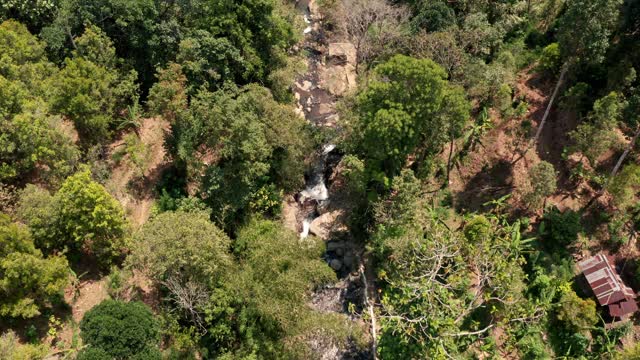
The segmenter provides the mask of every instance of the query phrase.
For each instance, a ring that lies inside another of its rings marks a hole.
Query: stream
[[[294,196],[295,202],[285,203],[294,214],[294,222],[301,239],[314,235],[322,239],[327,246],[323,258],[336,273],[339,279],[337,283],[316,290],[312,295],[310,305],[318,311],[344,314],[353,321],[366,327],[360,314],[372,309],[367,300],[367,282],[363,272],[363,246],[353,241],[349,233],[346,220],[351,212],[348,202],[340,197],[331,184],[342,156],[335,144],[326,143],[309,155],[311,165],[305,174],[305,187]],[[329,41],[322,26],[322,19],[314,0],[299,0],[295,6],[303,15],[306,25],[302,47],[307,55],[307,72],[296,79],[293,89],[297,102],[296,112],[313,126],[327,128],[335,128],[338,121],[336,103],[340,97],[355,88],[355,47],[350,43]],[[354,343],[340,344],[325,344],[315,349],[322,355],[321,359],[369,359],[373,357],[369,350],[357,349]],[[356,312],[349,311],[354,304]]]
[[[304,36],[303,48],[308,53],[307,60],[307,72],[302,76],[298,78],[294,86],[294,93],[297,100],[297,112],[313,125],[320,127],[334,127],[338,117],[335,108],[337,98],[321,85],[320,74],[324,67],[323,62],[323,51],[327,46],[325,35],[319,20],[320,16],[313,0],[299,0],[296,5],[298,11],[302,12],[306,26],[303,32]],[[296,201],[299,205],[302,219],[300,237],[305,239],[310,233],[311,225],[320,215],[318,208],[325,207],[330,200],[329,190],[327,186],[333,169],[340,159],[340,155],[336,151],[336,145],[330,144],[325,144],[312,155],[313,163],[311,167],[305,174],[305,188],[296,195]]]

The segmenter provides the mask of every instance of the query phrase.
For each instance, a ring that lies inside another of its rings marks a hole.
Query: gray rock
[[[332,259],[329,264],[332,269],[336,271],[340,270],[342,267],[342,263],[340,260],[336,259]]]
[[[337,65],[343,65],[348,64],[355,65],[356,61],[356,55],[357,53],[354,45],[350,43],[331,43],[328,47],[328,62]]]
[[[354,264],[354,260],[355,260],[353,256],[351,255],[345,255],[343,259],[344,265],[349,268],[352,268]]]
[[[343,242],[339,242],[331,241],[332,242],[328,242],[326,247],[327,249],[327,251],[335,251],[338,249],[343,249],[344,245],[344,243]]]
[[[356,88],[356,78],[355,67],[349,64],[344,65],[334,65],[327,68],[324,71],[320,72],[320,86],[331,94],[337,96],[342,96]]]

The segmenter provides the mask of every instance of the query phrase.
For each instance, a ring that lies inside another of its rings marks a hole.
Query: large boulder
[[[311,222],[309,230],[313,234],[324,240],[327,240],[332,232],[346,231],[346,226],[343,221],[343,217],[344,213],[340,210],[335,210],[330,212],[325,213],[316,218]]]
[[[349,64],[355,66],[356,62],[356,55],[357,53],[354,45],[350,43],[330,43],[328,46],[327,63],[333,65],[345,65]]]
[[[319,68],[320,80],[320,87],[324,89],[334,96],[342,96],[348,92],[356,88],[356,73],[355,69],[356,61],[356,51],[354,46],[350,43],[330,43],[326,52],[326,60],[327,66],[324,68]]]
[[[346,65],[340,65],[330,66],[320,73],[320,87],[324,89],[331,94],[335,96],[342,96],[356,88],[356,79],[355,66],[348,64]]]

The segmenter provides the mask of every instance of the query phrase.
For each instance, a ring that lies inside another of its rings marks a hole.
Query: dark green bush
[[[575,243],[578,238],[578,234],[581,229],[580,218],[580,214],[572,210],[568,210],[564,212],[560,212],[557,208],[553,208],[545,213],[541,225],[539,229],[540,237],[543,241],[543,245],[549,249],[563,249]]]
[[[142,302],[125,302],[110,300],[105,300],[85,314],[80,324],[81,334],[84,343],[88,345],[90,349],[95,348],[100,350],[92,350],[90,354],[99,354],[101,349],[115,359],[131,358],[135,356],[153,353],[153,347],[159,342],[159,326],[152,313]],[[144,356],[138,359],[152,359]],[[83,357],[87,359],[95,359],[92,357]]]
[[[100,348],[88,347],[79,352],[75,360],[112,360],[113,358],[104,350]]]

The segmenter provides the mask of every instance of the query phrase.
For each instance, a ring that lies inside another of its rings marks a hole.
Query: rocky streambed
[[[339,164],[342,156],[335,144],[326,143],[309,155],[311,165],[305,175],[305,188],[285,201],[284,210],[285,224],[299,233],[302,239],[313,235],[325,241],[326,247],[324,258],[332,269],[338,274],[339,280],[336,284],[319,289],[313,294],[310,305],[319,311],[342,313],[352,317],[353,321],[363,321],[359,316],[350,314],[348,310],[351,303],[359,311],[366,307],[361,262],[363,247],[351,240],[347,225],[347,219],[351,212],[349,203],[341,193],[340,168]],[[324,32],[321,14],[314,0],[299,0],[296,6],[303,15],[305,20],[304,40],[301,45],[307,55],[307,72],[297,79],[292,88],[297,101],[297,113],[308,121],[311,125],[324,128],[337,128],[339,116],[336,110],[336,102],[343,96],[356,88],[356,51],[354,46],[347,42],[331,42]],[[323,359],[363,359],[370,358],[370,354],[356,351],[352,348],[333,346],[323,352]]]
[[[297,7],[304,17],[306,25],[302,46],[307,56],[307,72],[297,79],[293,89],[297,102],[297,112],[315,127],[336,128],[339,117],[336,108],[337,99],[356,88],[356,77],[355,68],[356,54],[355,47],[347,42],[332,42],[326,37],[322,24],[322,18],[314,0],[299,0]],[[296,229],[302,239],[312,234],[327,242],[327,260],[332,268],[343,275],[354,269],[356,255],[349,247],[347,241],[334,239],[347,231],[345,220],[347,211],[346,206],[338,197],[338,190],[335,183],[336,169],[342,156],[334,144],[326,143],[309,156],[312,164],[305,175],[305,188],[285,203],[285,211],[292,219],[287,223]]]

